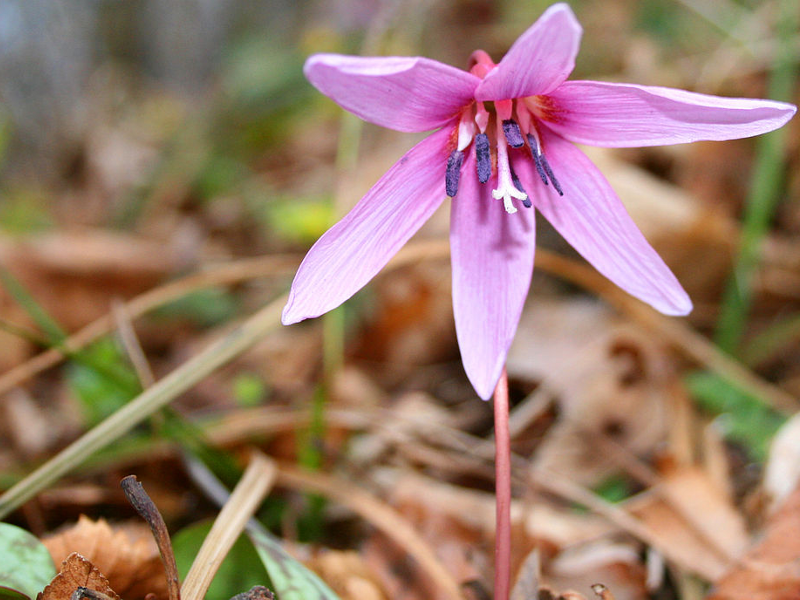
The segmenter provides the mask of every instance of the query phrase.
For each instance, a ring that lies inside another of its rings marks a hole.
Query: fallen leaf
[[[508,374],[514,379],[538,383],[556,398],[560,416],[538,449],[532,463],[532,470],[546,470],[569,475],[570,480],[591,487],[609,477],[618,467],[611,454],[597,451],[596,436],[607,437],[636,457],[652,454],[666,436],[671,407],[669,395],[675,372],[659,343],[613,314],[610,309],[599,303],[585,300],[549,301],[540,298],[523,313],[518,333],[508,357]]]
[[[70,600],[77,587],[84,587],[104,594],[115,600],[121,600],[111,587],[108,581],[92,563],[78,553],[72,553],[61,564],[60,571],[44,589],[37,596],[37,600]]]
[[[705,471],[695,467],[681,467],[663,477],[659,485],[659,492],[676,510],[679,515],[685,520],[709,543],[718,550],[720,555],[731,560],[739,558],[747,548],[749,541],[742,515],[732,504],[729,497],[716,485]]]
[[[97,567],[107,578],[111,586],[127,600],[143,599],[150,592],[161,598],[167,598],[166,580],[162,563],[156,546],[149,529],[146,525],[137,523],[131,526],[112,528],[105,520],[94,521],[82,515],[77,523],[68,529],[44,540],[45,545],[56,563],[63,560],[72,553],[76,552]]]
[[[729,562],[677,513],[674,507],[653,492],[646,492],[624,503],[626,508],[632,515],[636,516],[647,529],[650,535],[650,542],[667,558],[687,570],[709,581],[714,581],[725,572]]]

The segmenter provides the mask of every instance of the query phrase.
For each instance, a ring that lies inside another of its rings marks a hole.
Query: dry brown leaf
[[[748,546],[749,540],[742,515],[732,504],[729,497],[716,485],[705,471],[695,467],[682,467],[666,475],[659,484],[659,492],[695,530],[723,556],[731,560],[739,558]]]
[[[72,553],[78,552],[104,573],[112,587],[127,600],[137,600],[151,593],[165,599],[167,595],[165,575],[159,553],[148,527],[139,523],[120,528],[113,528],[103,519],[96,522],[82,515],[76,525],[43,541],[56,564]]]
[[[73,330],[106,313],[113,297],[129,297],[148,289],[183,266],[171,247],[127,235],[86,229],[75,232],[59,232],[20,238],[0,237],[0,263],[11,266],[13,275],[22,283],[55,320],[67,330]],[[0,304],[6,318],[19,325],[31,325],[30,320],[3,289],[0,293]]]
[[[114,600],[121,600],[111,587],[108,581],[98,569],[88,560],[74,551],[62,562],[60,571],[38,596],[36,600],[69,600],[78,587],[84,587],[102,593]]]
[[[600,303],[583,300],[548,302],[539,297],[523,314],[518,333],[508,357],[508,374],[517,379],[537,381],[557,398],[561,416],[538,449],[532,465],[533,471],[546,470],[569,475],[570,480],[588,486],[595,485],[611,474],[617,465],[611,454],[597,451],[596,436],[607,437],[635,456],[649,455],[666,436],[670,410],[669,393],[674,380],[673,369],[663,348],[655,341],[625,322]]]
[[[728,561],[679,515],[673,507],[654,493],[649,492],[625,503],[627,510],[639,519],[650,533],[651,543],[671,561],[708,581],[715,581],[728,567]]]
[[[800,487],[797,487],[777,511],[771,517],[762,538],[745,556],[737,565],[720,579],[706,600],[797,600],[800,596]]]

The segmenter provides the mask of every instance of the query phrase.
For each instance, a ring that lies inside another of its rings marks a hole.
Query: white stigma
[[[498,180],[498,187],[491,192],[495,199],[503,199],[504,207],[508,214],[513,214],[517,212],[516,208],[513,204],[511,199],[515,198],[521,201],[528,199],[527,194],[517,189],[512,180],[510,167],[508,159],[507,144],[500,120],[498,118],[497,137],[497,158]]]
[[[511,198],[515,198],[519,200],[523,200],[527,199],[527,194],[518,190],[512,183],[510,186],[503,186],[502,184],[496,189],[492,190],[492,194],[495,199],[503,199],[504,207],[507,213],[512,214],[516,213],[517,209],[513,204]]]

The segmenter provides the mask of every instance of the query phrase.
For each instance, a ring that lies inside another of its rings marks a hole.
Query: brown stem
[[[169,596],[169,600],[180,600],[180,590],[179,577],[168,531],[162,516],[152,500],[134,474],[121,479],[120,485],[129,502],[137,512],[149,525],[156,541],[165,569]]]
[[[511,529],[510,516],[511,494],[511,476],[508,389],[507,373],[504,367],[494,393],[495,453],[496,488],[496,522],[494,600],[508,600],[510,591],[510,574]]]

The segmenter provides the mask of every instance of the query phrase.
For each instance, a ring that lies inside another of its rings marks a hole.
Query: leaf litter
[[[533,292],[508,363],[513,395],[515,600],[561,598],[674,598],[785,600],[798,596],[796,416],[799,282],[797,135],[790,135],[784,203],[764,240],[760,272],[740,363],[722,354],[709,342],[739,232],[739,220],[754,150],[749,141],[592,153],[640,226],[697,302],[688,321],[661,320],[626,300],[575,259],[552,232],[543,229]],[[269,529],[275,555],[307,564],[340,599],[490,598],[494,523],[491,410],[475,399],[460,370],[452,328],[446,234],[448,214],[438,213],[412,245],[404,267],[382,275],[345,309],[343,369],[324,379],[322,342],[331,335],[318,323],[274,333],[176,401],[179,413],[243,471],[254,446],[276,461],[279,475],[256,516]],[[94,125],[79,144],[84,156],[42,192],[25,177],[4,188],[0,217],[0,260],[61,329],[71,334],[86,326],[71,351],[102,335],[119,349],[111,304],[121,302],[158,380],[285,289],[311,235],[330,206],[337,122],[328,105],[315,105],[277,74],[295,67],[326,38],[335,45],[352,42],[327,19],[327,35],[312,30],[297,36],[309,45],[247,92],[249,98],[211,96],[193,110],[178,95],[138,91],[106,63],[90,92],[97,95]],[[156,545],[114,489],[124,474],[137,472],[153,494],[171,531],[215,517],[218,509],[185,473],[179,458],[190,450],[163,429],[157,415],[20,510],[9,521],[38,533],[61,571],[30,579],[25,594],[72,598],[79,587],[124,600],[166,595],[166,581]],[[760,96],[774,41],[766,10],[736,14],[766,36],[757,43],[720,35],[704,18],[726,27],[723,15],[672,12],[611,2],[606,15],[585,9],[588,45],[612,35],[615,42],[585,52],[584,73],[696,87],[701,92]],[[89,427],[79,403],[109,396],[103,368],[123,368],[136,377],[120,352],[77,381],[53,366],[76,358],[39,346],[44,332],[27,307],[4,290],[0,297],[1,320],[32,336],[1,332],[0,484],[6,489]],[[348,201],[369,186],[408,139],[368,130],[357,171],[343,183]],[[777,432],[752,426],[750,438],[731,436],[729,413],[744,410],[728,394],[741,389],[791,418]],[[454,34],[426,42],[448,57],[450,40],[472,34],[500,53],[512,14],[491,7],[480,17],[498,25],[491,37],[442,11],[428,16]],[[710,385],[716,404],[697,404],[685,376],[699,366],[734,386]],[[209,600],[267,600],[276,587],[266,580],[262,589],[227,589]],[[319,451],[322,473],[297,472],[298,453],[305,443]],[[308,405],[318,392],[326,397],[324,429],[314,431]],[[44,197],[45,215],[12,216],[7,207],[42,206],[19,198]],[[243,372],[259,391],[249,405],[236,384]],[[407,29],[391,33],[396,47],[417,48]],[[666,19],[694,36],[651,32]],[[294,100],[280,113],[252,106],[277,107],[275,91]],[[19,233],[18,224],[36,222],[51,228]],[[391,17],[416,23],[413,6]],[[279,201],[303,206],[287,216]],[[771,449],[765,460],[754,455],[754,447]],[[325,500],[315,513],[311,491]],[[719,72],[701,69],[713,56]],[[109,106],[128,105],[124,118]]]

